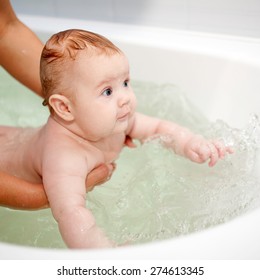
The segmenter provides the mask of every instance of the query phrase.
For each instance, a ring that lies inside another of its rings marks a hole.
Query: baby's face
[[[77,124],[88,140],[97,141],[112,134],[123,133],[128,127],[129,121],[134,113],[136,105],[136,98],[130,85],[129,66],[128,61],[124,54],[117,53],[109,56],[105,54],[88,56],[81,53],[76,62],[71,79],[76,93],[74,104],[74,113]]]

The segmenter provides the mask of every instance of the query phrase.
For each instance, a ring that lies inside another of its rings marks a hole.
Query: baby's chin
[[[115,126],[113,132],[113,134],[124,133],[126,133],[124,132],[128,129],[129,123],[129,122],[128,118],[127,118],[123,120],[121,119],[116,121]]]

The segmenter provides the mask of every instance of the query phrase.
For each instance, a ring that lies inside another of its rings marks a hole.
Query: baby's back
[[[33,155],[32,151],[35,145],[35,139],[38,134],[39,128],[20,128],[14,127],[0,126],[0,170],[6,172],[10,174],[27,180],[33,182],[37,183],[41,181],[40,177],[35,169],[35,162],[38,160],[31,156]]]

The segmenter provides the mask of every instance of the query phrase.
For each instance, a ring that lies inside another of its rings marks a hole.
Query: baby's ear
[[[48,102],[55,112],[59,117],[66,121],[70,121],[74,120],[74,116],[71,111],[71,103],[69,99],[65,96],[58,94],[54,94],[50,96]]]

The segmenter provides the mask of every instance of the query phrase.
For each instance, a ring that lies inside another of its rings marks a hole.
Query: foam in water
[[[256,163],[259,156],[259,119],[253,115],[245,128],[240,130],[232,128],[222,121],[211,123],[187,100],[179,88],[172,85],[157,85],[152,83],[134,82],[133,84],[139,104],[138,110],[148,114],[175,121],[190,128],[194,131],[203,134],[207,137],[221,139],[227,144],[234,147],[235,153],[217,164],[214,168],[209,168],[206,164],[202,165],[196,164],[176,155],[162,146],[160,138],[150,140],[134,149],[125,148],[117,162],[117,168],[111,180],[96,188],[87,195],[87,207],[92,209],[99,225],[104,228],[110,238],[119,244],[127,242],[133,244],[174,237],[203,229],[226,221],[260,206],[260,185],[256,170]],[[65,247],[58,231],[56,223],[53,218],[49,209],[38,211],[16,211],[5,208],[0,208],[0,240],[12,243],[43,247]],[[1,124],[16,125],[39,125],[46,120],[48,113],[41,105],[40,101],[31,94],[26,93],[22,94],[16,93],[21,87],[17,85],[13,88],[8,86],[5,90],[8,94],[0,93],[0,101],[3,109],[0,116]],[[16,99],[20,104],[19,108],[14,108],[9,104],[15,104]]]

